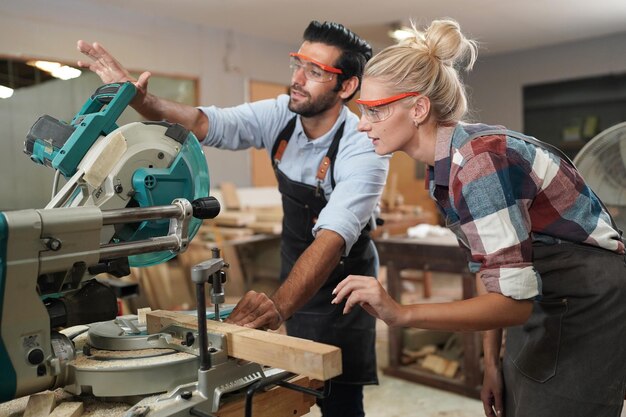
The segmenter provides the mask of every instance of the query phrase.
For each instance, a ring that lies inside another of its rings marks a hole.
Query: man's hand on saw
[[[266,294],[253,291],[248,291],[239,302],[225,321],[231,323],[246,327],[275,330],[279,328],[283,321],[280,313],[271,299]]]
[[[125,67],[120,64],[103,46],[96,42],[91,44],[80,39],[77,43],[77,50],[91,59],[88,61],[77,61],[79,67],[88,69],[97,74],[104,83],[120,83],[128,81],[134,83],[137,89],[136,95],[132,104],[141,105],[146,97],[149,77],[151,76],[151,72],[143,72],[138,79],[133,78]]]

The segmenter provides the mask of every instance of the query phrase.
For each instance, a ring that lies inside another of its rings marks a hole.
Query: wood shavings
[[[106,369],[115,370],[116,368],[125,369],[148,366],[157,366],[163,364],[169,364],[196,359],[197,357],[188,353],[180,352],[158,356],[138,358],[130,358],[123,356],[121,351],[107,351],[111,352],[109,358],[116,358],[115,354],[120,354],[116,360],[98,360],[98,357],[93,357],[82,355],[79,356],[73,361],[69,365],[81,370],[90,369]],[[164,349],[149,349],[161,351]]]

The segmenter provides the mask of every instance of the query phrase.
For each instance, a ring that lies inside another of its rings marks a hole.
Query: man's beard
[[[316,116],[328,110],[334,105],[337,98],[337,93],[332,90],[319,97],[314,101],[301,102],[296,104],[290,99],[288,106],[289,110],[303,117],[311,117]],[[297,91],[304,92],[298,88]],[[290,90],[294,87],[292,86]]]

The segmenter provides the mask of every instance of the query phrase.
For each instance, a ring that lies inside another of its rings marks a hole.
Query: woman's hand
[[[486,417],[504,417],[503,392],[503,382],[502,373],[500,367],[489,365],[485,366],[483,382],[480,396],[483,403],[484,410]]]
[[[332,293],[337,296],[330,302],[337,305],[345,299],[346,301],[343,313],[346,314],[350,312],[355,305],[359,305],[363,308],[370,314],[375,317],[382,320],[389,325],[397,325],[401,318],[402,306],[392,299],[376,279],[372,277],[350,275],[336,286]]]

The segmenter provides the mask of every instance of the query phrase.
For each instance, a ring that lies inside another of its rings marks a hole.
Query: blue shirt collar
[[[295,138],[297,139],[298,146],[302,147],[307,145],[308,143],[312,144],[316,147],[320,147],[327,148],[333,140],[335,134],[341,125],[346,119],[348,110],[347,106],[343,105],[339,115],[336,121],[330,130],[323,135],[315,139],[309,139],[304,132],[301,119],[301,116],[298,115],[294,131]]]

